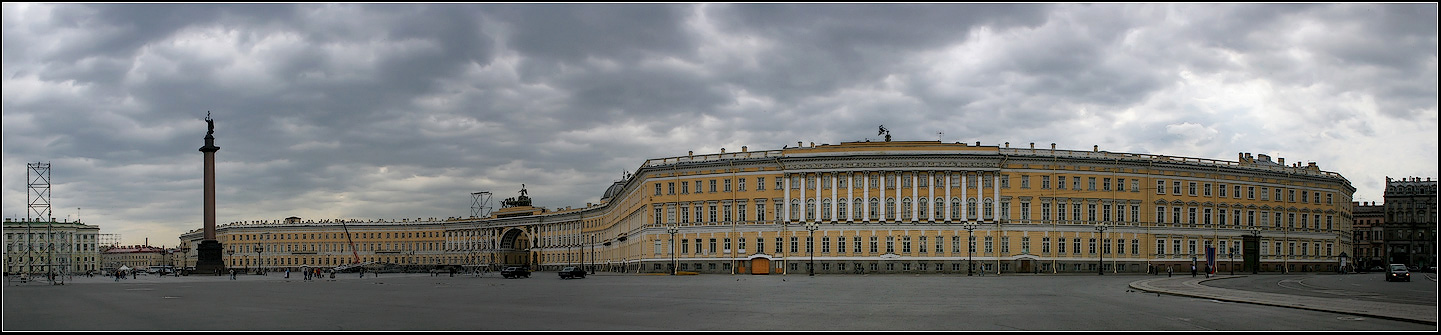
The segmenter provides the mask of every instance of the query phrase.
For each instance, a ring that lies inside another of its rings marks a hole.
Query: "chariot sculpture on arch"
[[[531,206],[531,201],[527,194],[528,193],[523,183],[520,192],[520,196],[512,198],[508,198],[502,201],[502,208],[514,207],[527,206]]]

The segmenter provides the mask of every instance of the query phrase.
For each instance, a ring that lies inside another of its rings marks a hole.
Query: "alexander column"
[[[215,223],[216,219],[215,208],[215,154],[220,148],[214,145],[214,122],[208,111],[205,120],[208,125],[208,131],[205,137],[205,145],[199,149],[204,155],[204,236],[197,249],[198,257],[196,268],[196,274],[212,274],[219,275],[225,273],[225,265],[222,258],[223,245],[216,239]]]

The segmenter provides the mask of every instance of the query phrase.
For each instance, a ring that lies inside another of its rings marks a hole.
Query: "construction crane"
[[[359,264],[360,260],[356,247],[350,234],[348,230],[348,227],[345,223],[346,220],[340,220],[342,226],[345,233],[351,249],[353,257],[353,264]]]

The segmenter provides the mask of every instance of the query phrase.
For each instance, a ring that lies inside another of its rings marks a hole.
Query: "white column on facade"
[[[893,204],[892,209],[897,211],[895,212],[885,212],[883,206],[883,215],[888,215],[887,217],[883,217],[883,220],[896,221],[896,220],[900,211],[894,207],[898,206],[900,191],[900,174],[893,172],[891,177],[889,178],[893,184],[892,189],[891,196],[893,200],[891,203]],[[884,199],[882,205],[885,205]]]
[[[850,205],[854,205],[854,203],[850,203],[850,199],[853,199],[854,197],[853,191],[855,186],[855,181],[852,174],[846,174],[848,189],[847,187],[846,199]],[[854,213],[856,209],[852,208],[844,213],[846,215],[847,221],[854,221],[856,218],[853,217],[852,213]]]
[[[945,176],[946,183],[944,187],[945,192],[945,199],[942,201],[945,205],[944,217],[947,222],[952,222],[953,218],[951,216],[951,192],[950,194],[952,179],[952,172],[947,172]]]
[[[911,174],[912,184],[912,204],[911,212],[913,220],[919,220],[918,211],[919,205],[918,188],[917,183],[919,178],[919,172],[912,172]]]
[[[933,207],[935,199],[935,183],[937,178],[935,178],[935,171],[929,171],[926,176],[928,183],[928,198],[930,199],[928,205],[928,210],[927,215],[928,221],[933,221],[937,218],[931,215],[937,209]]]
[[[968,220],[969,216],[968,209],[968,201],[967,197],[969,173],[967,172],[962,172],[961,177],[960,187],[961,191],[960,204],[959,202],[961,218],[962,221]]]
[[[891,218],[891,221],[901,221],[901,211],[904,211],[904,208],[901,208],[901,172],[896,172],[896,193],[896,212],[895,217]]]
[[[985,221],[986,210],[985,212],[984,201],[985,190],[984,188],[985,172],[981,171],[976,173],[975,179],[977,180],[977,188],[976,193],[977,199],[977,220]]]
[[[799,201],[796,206],[800,206],[798,211],[800,217],[795,219],[805,222],[806,207],[807,195],[806,193],[807,189],[807,173],[800,173],[799,180]]]
[[[790,207],[790,196],[789,192],[790,186],[790,176],[784,174],[780,177],[783,178],[783,189],[782,214],[782,222],[790,222],[789,212],[790,213],[789,205]]]
[[[993,218],[999,222],[1002,216],[1000,211],[1001,209],[1000,186],[1000,176],[999,171],[992,174],[993,182],[993,202],[992,211]]]
[[[837,198],[837,194],[838,190],[836,186],[837,179],[839,175],[833,171],[830,175],[830,180],[828,184],[831,190],[830,198],[832,202],[832,206],[830,207],[832,221],[839,221],[840,217],[837,213],[839,205],[839,201]]]
[[[881,212],[878,215],[880,222],[884,222],[889,219],[888,214],[885,210],[886,199],[887,195],[885,183],[889,177],[885,171],[881,171],[879,175],[878,187],[879,197],[877,210]]]
[[[869,201],[869,186],[870,172],[864,172],[863,178],[862,193],[862,198],[863,207],[861,220],[868,220],[870,212]]]

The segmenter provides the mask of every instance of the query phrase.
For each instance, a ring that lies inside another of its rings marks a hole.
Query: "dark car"
[[[529,278],[530,272],[528,268],[522,267],[517,267],[514,266],[510,267],[506,267],[501,271],[501,275],[505,278]]]
[[[572,267],[564,267],[559,273],[560,279],[581,278],[585,278],[586,272],[583,268],[570,266]]]
[[[1410,281],[1410,274],[1406,266],[1401,264],[1391,264],[1387,272],[1385,277],[1386,281]]]

